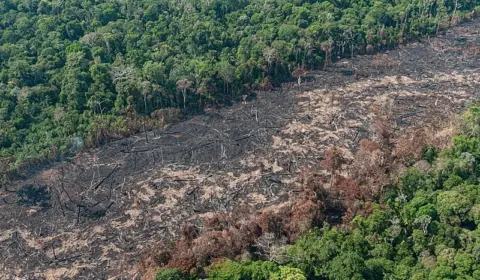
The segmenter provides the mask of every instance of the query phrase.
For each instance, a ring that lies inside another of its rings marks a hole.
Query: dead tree
[[[308,73],[305,69],[304,66],[300,66],[295,69],[295,71],[291,74],[298,79],[298,86],[300,86],[302,82],[302,77],[303,77]]]
[[[334,186],[336,182],[336,177],[337,173],[341,168],[343,164],[347,164],[348,160],[345,158],[344,154],[340,149],[336,147],[332,147],[326,151],[325,160],[321,161],[320,165],[325,168],[329,171],[331,176],[330,187]]]
[[[183,96],[184,110],[186,109],[186,104],[187,90],[193,86],[193,82],[187,79],[182,79],[178,81],[177,82],[177,89],[181,91]]]

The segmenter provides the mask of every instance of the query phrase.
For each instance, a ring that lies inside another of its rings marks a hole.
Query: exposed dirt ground
[[[309,73],[314,79],[300,86],[289,84],[275,91],[259,93],[256,99],[246,104],[238,104],[189,119],[163,130],[149,133],[147,144],[144,134],[110,143],[101,148],[81,154],[69,162],[29,175],[0,191],[0,279],[134,279],[138,274],[136,265],[141,255],[154,241],[175,239],[182,223],[198,223],[201,218],[217,211],[232,211],[243,201],[259,209],[286,200],[288,191],[295,187],[297,174],[305,166],[319,164],[326,147],[335,145],[349,151],[354,150],[360,139],[372,137],[371,122],[385,114],[391,115],[395,121],[393,125],[399,135],[414,127],[430,127],[436,131],[438,137],[447,139],[450,134],[447,121],[463,110],[466,102],[480,95],[480,20],[452,29],[438,38],[402,47],[388,53],[339,61],[324,71]],[[358,68],[357,76],[346,76],[343,68]]]

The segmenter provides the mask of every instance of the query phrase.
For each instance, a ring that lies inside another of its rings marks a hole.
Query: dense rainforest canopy
[[[454,137],[450,147],[440,152],[428,148],[424,149],[423,158],[432,164],[430,168],[421,170],[413,167],[406,170],[395,185],[386,189],[373,206],[369,215],[358,215],[345,227],[325,225],[310,231],[305,234],[292,245],[285,246],[269,253],[267,257],[251,258],[242,262],[226,261],[215,264],[202,271],[202,277],[214,280],[264,280],[279,279],[302,280],[311,279],[334,280],[353,280],[372,279],[399,280],[480,279],[480,137],[480,107],[474,105],[464,115],[466,126],[462,134]],[[176,269],[168,269],[157,272],[157,280],[199,279],[196,273],[191,276]]]
[[[434,34],[443,28],[474,15],[471,11],[480,4],[478,0],[259,0],[99,0],[2,0],[0,4],[0,157],[12,164],[34,158],[55,157],[81,148],[84,144],[94,145],[110,135],[136,132],[129,123],[145,116],[151,119],[168,118],[158,109],[173,108],[187,112],[197,111],[209,105],[224,104],[246,94],[256,86],[263,88],[278,84],[307,69],[323,67],[333,57],[387,48],[427,34]]]

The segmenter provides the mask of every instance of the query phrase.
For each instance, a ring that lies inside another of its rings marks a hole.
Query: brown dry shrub
[[[391,151],[392,147],[392,140],[395,136],[393,130],[392,132],[392,128],[393,126],[391,120],[390,122],[390,117],[386,117],[385,119],[378,119],[372,122],[372,125],[371,125],[374,136],[373,142],[374,141],[381,145],[382,150],[387,151],[385,152]],[[379,111],[380,111],[385,109],[379,109]]]
[[[362,207],[359,203],[361,201],[371,201],[373,195],[372,191],[369,186],[363,185],[359,185],[356,181],[351,178],[341,177],[337,182],[333,190],[331,191],[333,196],[341,200],[345,210],[343,221],[348,221],[352,219]]]
[[[239,235],[237,235],[235,240],[236,244],[238,244],[242,251],[248,250],[249,249],[251,245],[253,240],[257,239],[262,234],[262,230],[260,226],[254,221],[250,220],[245,220],[237,224]]]
[[[188,271],[199,265],[204,266],[210,264],[213,260],[226,257],[232,258],[249,250],[254,241],[261,235],[261,228],[253,221],[244,217],[240,220],[236,220],[234,215],[222,213],[218,213],[205,221],[204,231],[198,237],[192,238],[191,229],[186,232],[187,237],[177,242],[172,252],[172,259],[168,262],[168,267],[177,268],[184,271]]]
[[[199,233],[198,228],[192,225],[183,225],[181,228],[181,234],[184,240],[193,240],[197,237]]]
[[[375,194],[379,192],[384,186],[388,185],[389,181],[389,177],[388,173],[390,160],[389,159],[389,154],[382,150],[382,146],[378,143],[364,139],[360,141],[358,151],[355,153],[352,165],[350,167],[351,172],[354,179],[361,184],[369,187],[371,192]]]
[[[271,209],[259,213],[257,217],[256,222],[262,230],[263,233],[272,233],[278,238],[285,236],[291,241],[295,240],[314,225],[318,225],[323,222],[325,217],[323,213],[325,208],[323,203],[319,199],[321,196],[317,194],[315,190],[318,186],[310,181],[310,185],[307,185],[302,189],[294,200],[286,203],[275,209]]]
[[[303,200],[296,200],[291,209],[291,215],[288,223],[285,227],[288,234],[288,240],[294,240],[298,239],[301,235],[307,231],[313,226],[324,220],[324,216],[323,212],[324,208],[323,204],[319,201],[315,201],[310,199]]]
[[[235,256],[237,252],[239,253],[234,242],[234,235],[237,233],[232,230],[224,230],[222,231],[211,231],[207,232],[199,237],[193,241],[191,250],[196,257],[196,262],[201,265],[208,264],[211,259],[222,257],[227,257],[231,258]]]
[[[271,79],[268,77],[261,82],[255,85],[254,88],[263,91],[268,91],[273,89],[273,87]]]
[[[367,53],[371,53],[375,51],[376,48],[374,48],[376,47],[370,44],[369,43],[366,47],[366,51]]]
[[[188,271],[197,265],[196,257],[191,249],[192,245],[192,241],[188,240],[178,240],[172,250],[170,252],[172,256],[167,265],[168,268],[177,268],[183,271]]]
[[[230,225],[231,220],[232,218],[231,214],[227,213],[216,213],[211,216],[212,217],[207,217],[204,221],[204,230],[216,230],[218,231],[227,229]]]
[[[170,252],[171,248],[169,248],[162,243],[158,243],[144,253],[138,264],[139,272],[144,275],[143,279],[153,279],[153,277],[145,277],[150,275],[154,276],[158,267],[165,266],[169,262],[171,258],[171,254]]]
[[[307,186],[311,186],[315,184],[316,175],[312,168],[309,166],[302,168],[298,176],[298,181],[303,187]]]
[[[267,209],[269,210],[259,212],[259,213],[255,221],[258,224],[262,231],[264,233],[268,232],[274,234],[278,238],[281,236],[285,235],[285,231],[284,226],[288,217],[288,208],[290,207],[290,203],[287,203],[287,205],[282,205],[275,209]]]
[[[326,169],[330,174],[330,187],[333,187],[336,183],[338,173],[339,173],[343,166],[350,163],[349,159],[345,158],[345,153],[340,149],[336,147],[332,147],[327,150],[325,154],[325,159],[320,162],[320,166]]]
[[[336,172],[338,170],[342,167],[342,165],[349,163],[348,159],[345,157],[344,152],[340,149],[336,147],[332,147],[327,150],[325,154],[325,159],[320,162],[320,166],[332,172]]]
[[[217,259],[226,258],[233,258],[251,250],[260,236],[265,233],[272,233],[278,238],[287,238],[292,241],[297,238],[314,224],[318,224],[324,219],[323,210],[323,204],[319,202],[318,196],[312,188],[305,187],[299,193],[296,198],[277,207],[267,209],[262,211],[254,212],[248,207],[242,207],[234,213],[217,213],[205,220],[203,230],[198,236],[196,231],[188,227],[183,228],[183,239],[177,242],[170,251],[171,255],[167,268],[177,268],[183,271],[189,271],[198,266],[207,266]]]
[[[366,199],[371,197],[371,191],[367,190],[363,188],[354,180],[352,178],[340,177],[335,186],[335,188],[331,191],[336,197],[340,197],[346,201],[355,201],[361,199]]]
[[[298,77],[296,78],[305,76],[308,72],[306,70],[304,66],[299,67],[301,66],[297,67],[292,73],[292,76],[296,77]]]
[[[400,136],[396,140],[395,147],[393,151],[393,155],[397,161],[407,165],[411,162],[418,161],[422,156],[422,152],[424,147],[432,143],[430,134],[423,128],[416,130],[411,133],[406,133]]]

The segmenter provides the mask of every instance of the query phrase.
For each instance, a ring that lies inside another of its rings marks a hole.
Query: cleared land
[[[371,123],[387,116],[397,135],[401,136],[418,127],[426,127],[435,131],[437,143],[444,143],[451,133],[448,121],[463,109],[467,101],[475,99],[480,93],[480,20],[457,27],[437,38],[403,47],[387,53],[339,61],[324,71],[310,73],[311,79],[300,87],[290,84],[272,92],[258,92],[255,100],[214,111],[148,134],[148,144],[144,134],[110,143],[101,148],[80,154],[70,162],[36,171],[25,170],[25,176],[0,191],[0,274],[2,279],[69,279],[107,279],[116,277],[130,279],[137,274],[137,260],[154,242],[178,238],[178,228],[185,223],[199,224],[202,218],[215,212],[234,211],[239,204],[246,203],[258,209],[277,204],[288,199],[287,193],[296,187],[297,174],[306,166],[318,166],[326,148],[334,145],[353,152],[361,139],[373,137]],[[347,76],[344,70],[356,68],[357,75]]]

